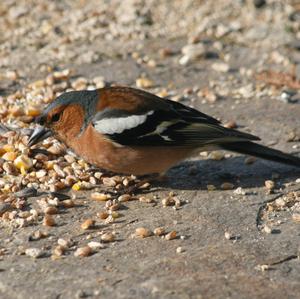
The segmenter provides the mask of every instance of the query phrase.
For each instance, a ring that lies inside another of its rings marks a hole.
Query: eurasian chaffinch
[[[29,140],[30,146],[53,134],[87,161],[98,167],[118,173],[141,175],[157,173],[161,174],[165,172],[172,166],[191,155],[196,151],[202,150],[223,149],[255,156],[274,161],[300,167],[300,158],[251,142],[260,138],[243,132],[224,127],[216,119],[180,103],[165,99],[144,91],[127,87],[108,87],[90,91],[72,91],[61,95],[46,108],[36,121],[42,126],[35,129]]]

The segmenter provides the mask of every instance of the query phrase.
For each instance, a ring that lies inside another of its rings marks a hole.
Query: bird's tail
[[[290,165],[300,168],[300,158],[268,147],[253,142],[247,141],[245,142],[235,142],[222,144],[221,147],[222,149],[249,155],[254,156],[268,160]]]

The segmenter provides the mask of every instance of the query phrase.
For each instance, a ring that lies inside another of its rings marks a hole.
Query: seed
[[[38,248],[29,248],[25,250],[25,254],[28,256],[35,258],[37,258],[42,257],[45,253],[44,251]]]
[[[161,236],[165,234],[165,228],[161,227],[158,227],[154,229],[154,234],[157,236]]]
[[[45,177],[47,173],[46,170],[42,169],[36,172],[36,177],[39,178]]]
[[[67,208],[71,208],[75,206],[75,204],[73,200],[69,199],[67,200],[63,200],[61,203],[63,207]]]
[[[63,69],[65,70],[57,71],[53,72],[53,77],[58,80],[68,80],[69,77],[71,73],[70,69]]]
[[[54,218],[50,215],[46,214],[44,217],[43,221],[43,225],[46,226],[51,226],[49,227],[54,226],[55,226],[56,223],[55,222]]]
[[[15,149],[13,145],[9,144],[5,144],[3,147],[3,150],[6,152],[14,152]]]
[[[29,241],[36,241],[41,239],[44,238],[48,237],[48,233],[47,232],[43,232],[43,231],[38,230],[34,232],[29,236]]]
[[[265,227],[264,225],[264,232],[268,234],[271,234],[272,232],[272,228],[270,228],[270,227],[266,225]]]
[[[59,238],[57,242],[58,244],[59,245],[65,248],[67,248],[71,246],[72,246],[72,242],[71,240],[67,240],[60,238]]]
[[[65,177],[66,175],[62,169],[56,164],[54,164],[53,167],[54,171],[61,177]]]
[[[101,240],[104,242],[113,242],[115,239],[115,235],[113,233],[107,232],[109,233],[105,233],[101,236]]]
[[[152,198],[147,197],[143,196],[141,197],[139,197],[139,201],[145,203],[153,203],[154,201],[154,199]]]
[[[101,179],[101,178],[103,174],[104,173],[99,172],[95,172],[94,177],[97,179]]]
[[[165,238],[167,240],[172,240],[176,238],[177,236],[177,232],[176,231],[172,231],[166,235]]]
[[[64,253],[66,249],[66,247],[58,245],[58,246],[55,247],[53,251],[53,254],[57,256],[62,256]]]
[[[181,247],[177,247],[176,249],[176,253],[179,253],[177,254],[184,252],[184,249]]]
[[[65,151],[65,150],[64,146],[58,143],[55,143],[46,150],[52,154],[57,155],[62,155]]]
[[[9,161],[13,161],[17,158],[17,154],[14,152],[6,152],[2,157],[3,159]]]
[[[109,215],[108,212],[104,211],[97,213],[97,217],[98,217],[103,220],[107,218],[108,218]]]
[[[113,178],[109,178],[105,177],[107,178],[103,178],[103,184],[107,186],[112,187],[116,186],[117,183],[116,182]]]
[[[88,246],[83,246],[85,247],[76,248],[78,249],[74,252],[74,256],[79,257],[87,257],[91,255],[92,253],[92,248]]]
[[[47,207],[44,211],[45,214],[52,215],[58,214],[58,209],[54,206],[51,206]]]
[[[105,247],[104,246],[102,243],[94,241],[92,241],[88,243],[88,246],[93,250],[101,249]]]
[[[224,182],[221,186],[221,189],[226,190],[232,190],[234,188],[234,184],[228,182]]]
[[[265,183],[265,187],[269,190],[273,190],[275,187],[275,182],[271,180],[266,180]]]
[[[119,202],[126,202],[131,200],[132,198],[133,197],[129,194],[124,194],[118,197],[118,199]]]
[[[16,117],[20,117],[18,116],[24,115],[24,112],[22,108],[21,107],[17,107],[16,106],[12,107],[10,110],[9,108],[9,112],[12,116]]]
[[[41,114],[41,110],[36,107],[30,106],[26,109],[26,111],[25,112],[27,116],[35,117],[40,115]]]
[[[26,170],[30,169],[33,165],[32,161],[29,157],[25,155],[20,155],[22,156],[18,156],[14,161],[14,165],[19,169],[22,171],[22,169],[26,171]]]
[[[16,171],[15,166],[10,162],[4,162],[2,167],[4,171],[8,174],[14,174]]]
[[[120,207],[121,206],[117,203],[118,204],[113,204],[107,208],[111,211],[115,211],[119,209]]]
[[[100,76],[93,78],[93,81],[96,86],[96,88],[101,88],[105,87],[105,82],[104,77]]]
[[[110,199],[111,197],[111,195],[97,192],[95,192],[91,194],[91,198],[94,200],[99,201],[106,201]]]
[[[170,206],[174,204],[174,202],[173,198],[169,197],[162,199],[162,203],[163,207],[165,207]]]
[[[79,182],[75,183],[72,187],[72,190],[77,191],[81,190],[82,188],[81,189],[81,184]]]
[[[148,88],[153,87],[154,84],[152,83],[154,82],[149,79],[145,78],[139,78],[137,79],[136,80],[136,86],[139,88]]]
[[[140,186],[139,185],[139,189],[147,189],[150,185],[150,183],[148,182],[146,182]]]
[[[224,127],[232,129],[237,128],[237,123],[236,122],[232,120],[233,121],[230,121],[224,124]]]
[[[105,220],[105,224],[109,224],[114,222],[114,219],[112,215],[109,215]]]
[[[223,159],[224,159],[224,154],[222,152],[218,151],[214,151],[210,153],[209,158],[213,160],[219,161]]]
[[[210,184],[208,186],[207,184],[207,189],[208,191],[212,191],[216,190],[216,187],[214,185]]]
[[[65,160],[69,163],[70,163],[70,164],[75,162],[75,160],[74,156],[70,155],[68,155],[68,154],[64,156]]]
[[[225,232],[224,237],[225,235],[225,239],[229,240],[232,239],[232,234],[228,232]]]
[[[137,237],[144,238],[151,236],[152,234],[151,230],[148,229],[143,227],[138,227],[140,228],[136,228],[135,232],[135,236]]]
[[[292,220],[296,222],[300,222],[300,213],[296,213],[292,214]]]
[[[114,211],[109,211],[112,213],[110,214],[113,219],[119,218],[120,216],[120,214],[118,212]]]
[[[95,221],[92,219],[88,219],[86,220],[81,224],[81,228],[85,230],[92,228],[95,224]]]

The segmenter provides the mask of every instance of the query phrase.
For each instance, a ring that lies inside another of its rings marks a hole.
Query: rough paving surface
[[[1,221],[0,298],[237,298],[300,298],[299,232],[300,172],[294,168],[260,160],[252,164],[245,163],[245,157],[232,154],[219,161],[217,156],[198,156],[169,170],[167,182],[156,184],[146,197],[155,198],[156,204],[133,201],[124,203],[123,216],[111,224],[102,224],[90,230],[82,230],[80,226],[85,219],[94,217],[106,204],[90,200],[90,191],[67,191],[67,194],[76,193],[77,206],[56,215],[57,226],[43,228],[41,222],[19,228]],[[296,93],[300,85],[300,7],[296,1],[226,1],[176,0],[53,1],[3,0],[0,5],[0,85],[2,100],[36,80],[42,80],[55,70],[71,69],[73,81],[79,77],[89,79],[102,76],[106,84],[114,83],[138,86],[193,106],[220,119],[225,123],[236,122],[239,128],[260,136],[265,144],[290,152],[299,152],[300,96]],[[100,241],[99,231],[105,229],[116,231],[116,241],[108,243],[89,257],[74,257],[74,250],[93,241]],[[156,227],[164,227],[167,232],[176,230],[178,237],[173,240],[152,236],[143,239],[131,237],[137,227],[145,227],[153,231]],[[75,247],[58,258],[49,258],[58,238],[73,239]],[[163,207],[162,201],[171,191],[184,203],[177,210],[171,206]],[[31,233],[41,228],[48,232],[48,237],[35,241],[28,241]],[[33,258],[23,253],[29,248],[40,248],[45,254],[40,258]],[[28,198],[28,205],[34,205],[37,198]],[[256,75],[266,70],[268,74]]]

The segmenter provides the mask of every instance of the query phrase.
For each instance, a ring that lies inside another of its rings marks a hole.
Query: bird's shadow
[[[221,189],[221,185],[225,182],[232,183],[235,187],[250,188],[255,188],[264,186],[264,182],[267,180],[273,179],[281,185],[284,183],[294,180],[300,177],[300,169],[290,166],[258,159],[254,163],[249,165],[245,164],[245,157],[241,156],[231,157],[231,158],[219,161],[209,159],[207,160],[191,160],[183,162],[169,170],[167,174],[167,180],[154,184],[158,187],[186,190],[207,190],[207,185],[214,185],[217,189]]]

